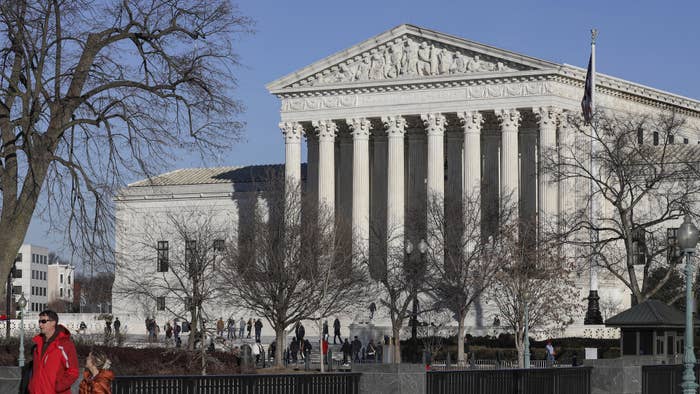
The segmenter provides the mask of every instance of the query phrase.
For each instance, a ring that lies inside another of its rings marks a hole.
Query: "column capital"
[[[298,122],[280,122],[279,126],[285,139],[285,143],[300,143],[301,138],[304,133],[303,126]]]
[[[550,106],[544,107],[537,107],[532,109],[535,114],[540,127],[551,126],[556,126],[559,120],[562,110],[561,108]]]
[[[370,134],[371,126],[371,121],[366,118],[352,118],[346,120],[347,123],[351,130],[352,135],[354,140],[364,139],[368,139]]]
[[[501,125],[502,131],[517,131],[521,121],[522,117],[519,111],[515,109],[496,109],[495,113]]]
[[[428,113],[426,114],[421,114],[421,120],[423,121],[426,131],[428,135],[444,135],[446,125],[448,124],[446,118],[443,114],[439,113]]]
[[[400,116],[386,116],[381,118],[384,124],[389,137],[402,137],[405,133],[406,125],[406,121],[404,117]]]
[[[334,141],[337,134],[338,129],[337,125],[334,121],[330,120],[320,120],[316,121],[312,121],[312,125],[316,130],[319,140],[327,140]]]
[[[464,133],[480,133],[484,122],[483,116],[481,112],[477,111],[462,111],[457,113],[458,118],[459,118],[463,128]]]

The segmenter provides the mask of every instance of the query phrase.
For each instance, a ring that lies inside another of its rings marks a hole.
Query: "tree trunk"
[[[275,330],[276,336],[275,362],[276,366],[280,367],[284,367],[283,359],[285,347],[285,342],[284,344],[285,336],[285,328],[278,328]]]
[[[188,350],[195,350],[196,337],[198,330],[199,320],[197,314],[196,309],[190,312],[191,317],[190,328],[190,334],[188,342]]]
[[[207,374],[206,365],[206,348],[205,344],[206,340],[205,335],[205,328],[203,319],[200,319],[201,329],[201,356],[202,360],[201,361],[201,373],[203,377]],[[201,306],[200,308],[200,317],[201,315]]]
[[[399,364],[401,363],[401,359],[400,336],[400,326],[394,326],[392,332],[393,330],[393,337],[394,345],[393,343],[394,351],[394,356],[393,363],[395,364]]]
[[[458,342],[457,347],[457,359],[460,363],[465,360],[464,345],[464,316],[458,316],[458,329],[457,336]]]
[[[518,356],[518,364],[519,368],[524,368],[524,339],[523,337],[524,333],[522,330],[518,330],[518,334],[515,337],[515,343]]]

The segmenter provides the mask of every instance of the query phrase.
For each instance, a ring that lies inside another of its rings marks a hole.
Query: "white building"
[[[574,137],[562,114],[579,113],[586,69],[541,60],[410,25],[401,25],[274,81],[266,88],[281,100],[280,126],[285,142],[285,172],[287,179],[306,180],[307,190],[341,217],[347,218],[366,249],[371,243],[370,222],[384,222],[386,228],[403,224],[406,210],[425,201],[427,193],[455,197],[475,191],[483,201],[497,201],[500,195],[509,192],[518,197],[520,217],[554,217],[572,203],[582,187],[554,184],[539,169],[540,153]],[[157,225],[154,214],[164,217],[170,212],[205,208],[216,210],[230,218],[230,225],[235,226],[246,211],[240,203],[251,192],[230,176],[241,169],[183,169],[129,185],[116,200],[117,220],[115,287],[121,282],[125,273],[159,269],[157,255],[151,256],[150,266],[122,257],[135,251],[148,226]],[[597,74],[596,105],[616,110],[653,114],[672,108],[687,119],[687,133],[677,138],[687,144],[700,143],[700,102],[613,77]],[[601,297],[614,297],[622,310],[631,304],[628,290],[613,277],[602,273],[599,282]],[[113,292],[115,314],[147,315],[154,306],[139,305]],[[475,333],[492,314],[481,311],[467,320],[468,329]],[[580,278],[582,297],[588,296],[588,277]],[[308,154],[305,161],[301,156],[305,137]],[[308,162],[308,176],[304,172],[302,161]]]
[[[48,303],[52,303],[58,301],[69,303],[73,303],[74,273],[74,268],[72,265],[64,264],[52,264],[48,266],[47,288],[48,286]]]
[[[15,277],[12,282],[13,290],[16,299],[19,298],[19,294],[22,293],[27,301],[27,311],[38,312],[46,309],[49,301],[48,294],[48,258],[49,250],[44,247],[28,244],[23,244],[20,249],[15,265]]]

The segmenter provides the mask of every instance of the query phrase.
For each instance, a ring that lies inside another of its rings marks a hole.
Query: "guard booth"
[[[622,357],[629,356],[664,356],[671,359],[683,354],[684,344],[685,316],[683,312],[659,300],[649,299],[606,320],[606,327],[621,328],[620,345]],[[698,326],[697,318],[694,322],[694,327]]]

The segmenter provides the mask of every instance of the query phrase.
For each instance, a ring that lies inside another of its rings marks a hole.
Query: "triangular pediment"
[[[266,88],[273,93],[281,93],[285,91],[326,86],[330,88],[346,85],[363,84],[375,82],[405,81],[421,79],[468,76],[476,74],[510,73],[555,68],[557,64],[537,59],[426,29],[410,25],[402,25],[397,27],[270,83]]]

